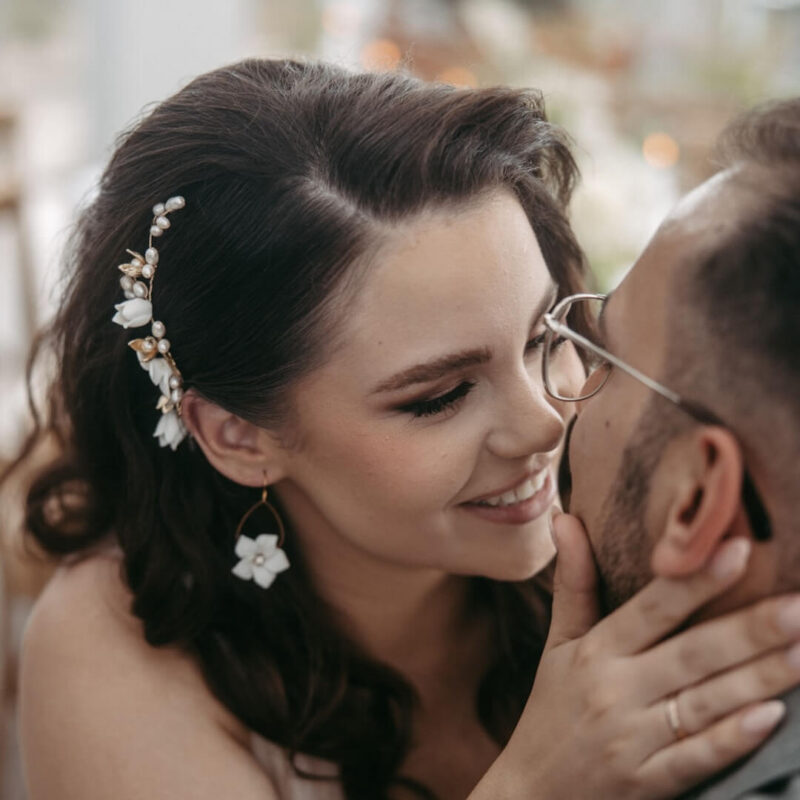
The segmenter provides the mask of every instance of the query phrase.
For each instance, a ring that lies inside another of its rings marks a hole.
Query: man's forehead
[[[660,344],[665,334],[670,306],[669,300],[676,287],[676,279],[684,269],[690,269],[735,228],[747,204],[746,195],[739,180],[740,168],[731,168],[718,173],[685,196],[667,217],[608,302],[606,321],[610,339],[620,336],[626,339],[652,334]],[[651,335],[644,344],[653,344]]]
[[[726,211],[732,211],[737,201],[736,192],[732,190],[732,181],[736,173],[735,169],[726,169],[716,174],[692,190],[681,199],[667,216],[661,226],[660,231],[665,228],[669,229],[679,225],[687,234],[703,231],[713,217],[726,217]]]
[[[652,252],[647,255],[643,254],[616,290],[609,295],[605,305],[602,323],[602,333],[609,350],[624,359],[629,360],[640,369],[646,371],[652,365],[641,360],[651,361],[660,354],[665,327],[664,315],[668,282],[665,271],[657,268],[657,260]]]
[[[662,227],[649,243],[617,288],[608,298],[604,312],[604,332],[607,336],[609,346],[613,349],[623,348],[627,350],[630,346],[629,340],[640,337],[643,329],[650,331],[661,326],[664,308],[672,281],[672,274],[680,246],[672,232]]]
[[[774,167],[748,163],[739,163],[719,172],[684,196],[665,219],[657,234],[675,233],[687,240],[685,245],[698,251],[709,250],[740,227],[741,221],[754,211],[763,202],[767,187],[774,183]]]

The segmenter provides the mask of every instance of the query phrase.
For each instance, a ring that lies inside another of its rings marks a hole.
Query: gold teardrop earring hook
[[[278,527],[278,540],[277,547],[282,547],[285,539],[285,530],[283,522],[279,514],[272,504],[268,502],[267,476],[264,472],[264,483],[262,489],[261,497],[242,517],[237,527],[235,534],[235,539],[238,539],[247,520],[256,510],[263,506],[267,508],[272,515],[276,522]]]

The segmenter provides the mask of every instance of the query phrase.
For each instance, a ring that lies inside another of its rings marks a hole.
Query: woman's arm
[[[146,644],[139,623],[127,611],[130,596],[125,593],[118,575],[118,561],[96,557],[56,575],[37,605],[25,635],[21,672],[20,717],[23,762],[30,800],[177,800],[218,800],[231,797],[240,800],[278,800],[278,794],[248,749],[246,740],[226,711],[209,693],[195,667],[186,656],[171,648],[155,649]]]
[[[762,701],[783,692],[800,682],[800,674],[784,656],[800,634],[800,618],[787,626],[781,613],[796,596],[776,597],[672,635],[701,607],[742,577],[750,547],[745,539],[727,541],[702,573],[681,581],[656,578],[630,601],[598,623],[596,575],[589,545],[578,521],[565,515],[559,526],[559,561],[556,568],[553,621],[545,650],[528,703],[508,745],[467,800],[578,800],[603,797],[618,800],[653,800],[676,797],[757,748],[781,720],[782,704]],[[687,736],[678,740],[670,725],[666,701],[680,694],[680,719]]]

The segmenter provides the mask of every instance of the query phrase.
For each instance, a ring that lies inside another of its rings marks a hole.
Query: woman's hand
[[[702,572],[682,580],[655,579],[618,610],[598,622],[597,579],[591,551],[579,521],[565,514],[556,521],[559,555],[556,569],[552,626],[530,698],[510,742],[468,799],[580,800],[584,798],[640,799],[675,798],[761,745],[786,711],[780,701],[764,701],[800,683],[800,649],[791,649],[800,636],[800,596],[775,597],[674,634],[695,611],[736,582],[743,574],[751,546],[743,537],[725,542]]]

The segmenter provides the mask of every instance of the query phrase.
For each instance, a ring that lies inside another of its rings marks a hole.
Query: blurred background
[[[59,294],[59,259],[76,207],[88,198],[118,134],[151,104],[167,96],[197,74],[245,56],[294,56],[327,59],[362,70],[407,70],[426,79],[464,86],[503,84],[539,87],[546,95],[550,116],[572,132],[584,177],[571,211],[574,224],[602,287],[611,287],[622,275],[676,198],[713,172],[708,149],[730,116],[760,100],[800,93],[800,0],[427,0],[228,0],[214,3],[195,0],[0,0],[0,466],[10,459],[28,427],[23,375],[26,354],[37,327],[48,318]],[[26,615],[50,569],[27,553],[21,541],[14,497],[7,494],[0,503],[0,681],[4,712],[0,729],[0,799],[24,799],[13,720],[17,653]]]

